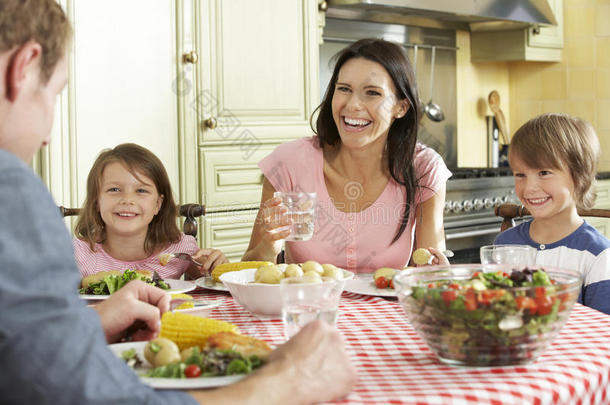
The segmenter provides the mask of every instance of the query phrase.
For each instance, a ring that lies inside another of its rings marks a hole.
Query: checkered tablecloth
[[[610,316],[584,306],[576,304],[560,335],[534,364],[522,366],[484,368],[454,367],[441,363],[416,334],[405,316],[399,303],[380,298],[344,292],[340,305],[340,316],[336,324],[347,340],[349,352],[358,371],[358,382],[353,392],[338,403],[359,404],[491,404],[610,404]],[[214,310],[209,316],[237,324],[242,331],[277,345],[284,341],[282,319],[260,319],[241,307],[226,293],[197,289],[193,295],[221,300],[225,303]]]

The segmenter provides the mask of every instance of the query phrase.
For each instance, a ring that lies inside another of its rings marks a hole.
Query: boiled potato
[[[166,338],[159,337],[148,342],[144,350],[144,355],[147,361],[154,367],[158,367],[177,362],[181,360],[180,352],[178,346],[172,341]]]
[[[322,283],[321,275],[318,272],[314,271],[309,271],[304,273],[303,278],[305,282],[314,283]]]
[[[377,269],[374,274],[374,278],[375,280],[380,277],[384,277],[389,280],[392,280],[396,273],[396,269],[386,267],[382,267],[382,268]]]
[[[267,265],[265,266],[261,266],[255,273],[255,283],[278,284],[284,277],[283,273],[278,266],[274,265]]]
[[[304,263],[303,262],[302,268],[304,273],[311,272],[309,271],[314,271],[321,275],[325,272],[321,264],[315,261],[311,260]]]
[[[287,277],[302,277],[304,273],[300,266],[297,264],[289,264],[286,268],[284,272],[284,276]]]
[[[184,362],[190,357],[194,354],[196,354],[200,353],[200,350],[198,346],[194,346],[189,348],[188,348],[181,351],[180,355],[182,363],[183,362]]]
[[[428,264],[430,260],[433,256],[431,252],[428,250],[424,248],[419,248],[413,252],[412,259],[413,257],[413,262],[417,265],[421,265]]]
[[[332,278],[337,280],[341,280],[344,278],[344,274],[342,270],[335,266],[331,264],[325,264],[321,266],[325,269],[324,270],[323,276],[326,277]]]

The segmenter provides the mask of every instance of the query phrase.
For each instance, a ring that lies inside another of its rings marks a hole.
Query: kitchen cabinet
[[[177,91],[179,116],[178,141],[180,168],[180,200],[205,204],[207,212],[203,226],[202,245],[222,249],[230,259],[239,259],[247,246],[260,199],[263,176],[256,164],[282,142],[311,135],[309,119],[318,102],[318,49],[320,17],[317,0],[269,0],[253,2],[249,0],[180,1],[178,11],[178,51],[181,62]]]
[[[557,26],[533,28],[535,27],[515,30],[489,31],[479,31],[471,32],[471,58],[472,62],[491,61],[523,61],[560,62],[563,45],[563,0],[548,0],[549,4],[553,11],[558,24]]]

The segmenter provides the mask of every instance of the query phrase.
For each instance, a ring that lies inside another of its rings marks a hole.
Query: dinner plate
[[[196,286],[193,282],[189,281],[174,279],[168,279],[164,280],[170,286],[170,290],[164,290],[169,293],[184,293],[192,290],[196,288]],[[80,298],[88,300],[103,300],[107,299],[110,295],[102,295],[84,294],[80,294]]]
[[[201,277],[193,281],[199,287],[211,290],[229,292],[229,289],[221,282],[216,282],[215,281],[213,285],[207,285],[206,282],[206,277]]]
[[[378,296],[385,297],[396,297],[397,295],[395,290],[389,288],[381,289],[377,288],[374,283],[372,274],[364,274],[360,275],[357,275],[353,278],[345,282],[344,291],[366,295]]]
[[[245,377],[245,375],[237,375],[213,377],[189,378],[180,379],[178,378],[161,378],[143,377],[142,375],[149,371],[152,367],[144,357],[143,352],[147,342],[127,342],[108,345],[110,349],[117,357],[121,358],[121,354],[125,351],[133,348],[143,362],[143,366],[134,369],[135,373],[139,375],[142,381],[146,384],[156,389],[197,389],[218,387],[231,384]]]

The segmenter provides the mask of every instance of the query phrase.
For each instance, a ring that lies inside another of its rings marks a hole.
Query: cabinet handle
[[[196,64],[198,61],[198,56],[197,52],[193,50],[187,53],[184,53],[182,57],[183,63]]]
[[[326,12],[328,8],[328,3],[326,1],[322,1],[319,5],[319,11]]]
[[[217,120],[215,117],[211,117],[203,121],[202,126],[204,130],[207,129],[215,129],[217,126]]]

